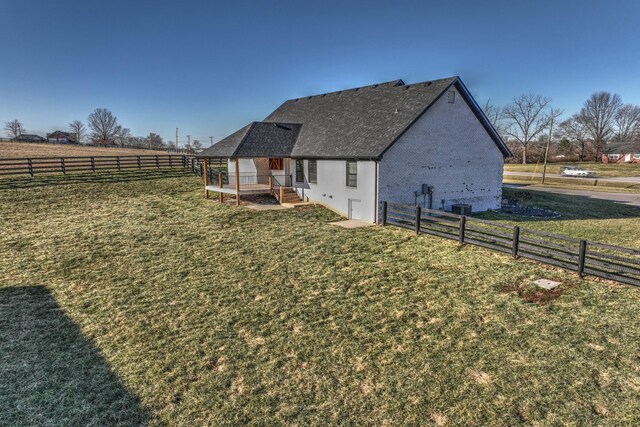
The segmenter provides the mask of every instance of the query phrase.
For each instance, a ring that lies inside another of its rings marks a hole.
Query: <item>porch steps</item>
[[[294,190],[290,188],[285,188],[283,192],[283,196],[282,200],[279,200],[280,204],[287,206],[297,206],[302,205],[307,203],[302,201]]]

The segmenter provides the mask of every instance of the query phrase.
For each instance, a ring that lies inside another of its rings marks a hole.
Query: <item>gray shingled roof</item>
[[[300,124],[268,122],[253,122],[227,137],[205,151],[210,150],[220,157],[289,157],[291,153],[299,133],[301,126]]]
[[[640,153],[640,142],[613,142],[608,144],[607,144],[603,150],[605,154],[627,154],[632,153],[630,154]]]
[[[201,153],[198,157],[245,157],[231,147],[241,147],[241,141],[250,133],[251,146],[265,144],[265,150],[260,152],[266,157],[337,158],[377,159],[453,84],[457,85],[489,132],[505,155],[511,154],[481,112],[457,76],[444,79],[414,84],[406,84],[401,80],[324,94],[289,100],[285,102],[267,117],[264,122],[256,122],[243,128]],[[261,141],[259,132],[253,137],[251,128],[266,122],[301,124],[297,138],[292,145],[290,154],[283,154],[283,148],[292,142],[288,139],[280,144],[268,139]],[[279,154],[267,154],[267,147],[274,147]]]

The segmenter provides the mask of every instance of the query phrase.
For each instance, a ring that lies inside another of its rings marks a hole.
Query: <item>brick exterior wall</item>
[[[501,201],[504,156],[460,94],[456,90],[455,103],[448,103],[448,94],[444,93],[435,103],[384,155],[380,163],[379,178],[379,202],[388,201],[413,205],[416,201],[414,191],[420,191],[423,183],[434,187],[432,208],[450,210],[452,203],[471,203],[474,212],[500,208]],[[427,208],[428,197],[419,196],[416,203]]]

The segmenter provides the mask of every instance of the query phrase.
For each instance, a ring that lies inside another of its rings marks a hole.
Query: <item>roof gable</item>
[[[405,84],[401,80],[370,86],[286,101],[266,118],[267,121],[284,121],[304,124],[291,155],[295,157],[344,158],[378,158],[397,138],[425,109],[429,105],[455,81],[456,77],[409,85]]]
[[[428,108],[454,84],[504,155],[510,155],[509,150],[459,78],[455,76],[443,79],[413,84],[405,84],[402,80],[398,80],[352,89],[288,100],[281,105],[261,122],[255,122],[242,128],[201,153],[199,157],[260,157],[336,158],[379,159]],[[276,123],[297,127],[293,133],[279,132],[267,126]]]

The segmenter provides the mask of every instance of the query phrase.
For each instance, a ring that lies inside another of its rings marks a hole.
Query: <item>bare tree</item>
[[[192,144],[193,149],[197,151],[200,151],[202,148],[202,143],[197,139],[195,139]]]
[[[91,138],[93,143],[104,144],[112,144],[116,136],[119,127],[118,125],[117,118],[107,109],[101,108],[97,108],[89,115],[88,120],[89,127],[91,130]]]
[[[495,105],[491,104],[490,100],[487,100],[483,108],[483,111],[485,115],[489,120],[492,125],[499,133],[503,133],[502,114],[502,109]]]
[[[582,118],[579,114],[575,114],[568,119],[560,123],[558,127],[558,135],[562,138],[564,138],[572,143],[577,145],[578,149],[578,155],[579,161],[584,161],[586,158],[586,151],[589,135],[585,124],[582,120]]]
[[[131,132],[129,128],[125,128],[121,126],[117,126],[117,128],[115,134],[115,138],[117,143],[121,146],[129,145],[128,144],[131,137]]]
[[[74,120],[69,124],[69,128],[70,132],[74,137],[77,142],[84,142],[86,135],[86,128],[82,121],[77,120]]]
[[[5,125],[4,130],[6,130],[9,136],[14,139],[20,137],[25,131],[25,129],[23,125],[18,119],[14,119],[14,120],[6,122]]]
[[[148,146],[148,148],[154,148],[158,149],[165,148],[165,143],[164,145],[163,138],[159,135],[154,133],[150,133],[148,137],[146,138]]]
[[[512,103],[502,109],[502,114],[506,123],[504,133],[508,136],[513,138],[521,144],[523,148],[522,163],[525,164],[527,160],[527,151],[529,144],[541,135],[548,126],[549,120],[548,107],[551,101],[550,98],[532,94],[523,94],[513,99]]]
[[[613,127],[615,115],[622,106],[622,102],[619,94],[612,94],[604,91],[592,94],[590,98],[586,101],[579,114],[586,127],[589,136],[593,141],[595,149],[594,160],[599,161],[604,147],[607,141],[612,135],[614,131]]]
[[[632,104],[626,104],[619,108],[615,115],[613,120],[615,128],[614,137],[618,142],[629,142],[637,136],[640,132],[640,107]]]

